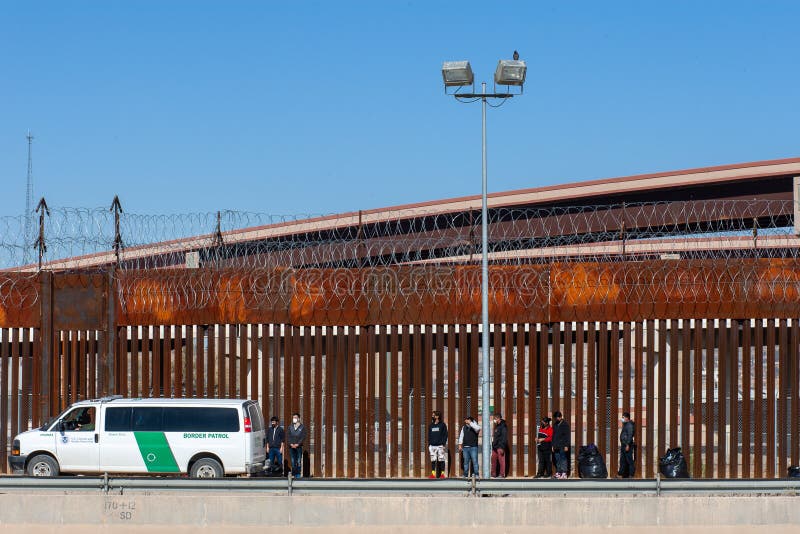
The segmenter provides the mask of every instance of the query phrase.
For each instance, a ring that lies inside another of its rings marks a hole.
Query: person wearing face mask
[[[506,474],[506,456],[508,449],[508,429],[505,421],[500,413],[496,413],[492,416],[494,417],[495,427],[492,438],[491,469],[491,477],[496,477],[505,478]]]
[[[269,471],[276,471],[283,468],[283,461],[285,437],[285,433],[284,429],[280,424],[277,416],[273,416],[270,420],[271,425],[267,432],[267,445],[268,461],[267,463]],[[275,460],[277,460],[277,469],[275,466]]]
[[[635,423],[631,420],[629,412],[624,412],[621,419],[622,425],[620,433],[620,452],[618,476],[622,478],[632,478],[635,474],[635,465],[634,461],[635,447],[635,442],[634,438],[635,430]]]
[[[555,423],[553,429],[552,446],[556,471],[555,478],[560,479],[565,479],[569,477],[570,463],[570,429],[569,425],[564,419],[561,411],[553,411],[553,419]]]
[[[292,475],[296,478],[301,478],[302,474],[302,449],[306,436],[306,428],[302,423],[299,413],[294,413],[292,417],[292,423],[289,427],[287,433],[287,441],[289,445],[292,468]]]
[[[471,467],[471,472],[474,476],[478,476],[479,471],[478,452],[478,437],[481,429],[473,417],[466,416],[458,438],[458,446],[459,450],[462,454],[463,472],[463,477],[466,478],[470,475],[470,465]]]
[[[437,410],[432,413],[432,418],[428,430],[429,451],[431,463],[431,473],[428,478],[446,478],[445,471],[446,447],[448,436],[448,430],[446,424],[441,421],[441,412]]]

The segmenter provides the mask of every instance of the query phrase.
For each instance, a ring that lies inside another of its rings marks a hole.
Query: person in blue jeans
[[[464,418],[464,423],[461,429],[458,439],[458,446],[459,450],[462,454],[463,466],[463,477],[466,478],[470,476],[470,465],[472,468],[471,473],[477,477],[479,474],[479,467],[478,458],[479,454],[478,443],[478,436],[481,429],[473,417],[468,416]]]
[[[285,433],[284,429],[281,425],[277,416],[273,416],[270,421],[271,425],[267,432],[267,449],[268,455],[267,470],[273,472],[283,469],[283,459],[285,440]],[[275,462],[277,459],[277,467]]]
[[[302,423],[301,418],[299,413],[294,413],[292,417],[292,423],[288,428],[286,433],[289,446],[292,469],[292,475],[296,478],[301,478],[302,474],[302,459],[303,445],[306,438],[306,429]]]

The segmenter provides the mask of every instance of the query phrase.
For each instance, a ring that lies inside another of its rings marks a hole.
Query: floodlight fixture
[[[445,87],[457,87],[474,85],[474,75],[469,61],[444,61],[442,68],[442,74]]]
[[[495,85],[517,86],[522,87],[525,81],[527,67],[525,61],[521,60],[499,60],[494,76]]]

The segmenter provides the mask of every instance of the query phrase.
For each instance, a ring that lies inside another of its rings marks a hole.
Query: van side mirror
[[[61,421],[59,421],[58,425],[59,431],[63,433],[65,430],[65,424],[63,420]]]

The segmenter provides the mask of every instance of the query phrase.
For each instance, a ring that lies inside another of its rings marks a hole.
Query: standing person
[[[429,451],[431,463],[431,474],[428,478],[446,478],[445,471],[446,446],[448,438],[448,430],[446,424],[441,421],[441,411],[435,410],[432,414],[432,419],[428,429],[428,433]]]
[[[553,429],[550,425],[551,419],[545,416],[542,419],[539,426],[536,439],[538,459],[538,466],[536,478],[549,478],[552,476],[553,456],[552,440],[553,436]]]
[[[270,420],[271,425],[267,432],[267,444],[268,460],[267,464],[270,471],[274,470],[274,463],[277,458],[278,469],[283,469],[283,461],[285,441],[285,433],[284,429],[280,424],[277,416],[273,416]]]
[[[635,474],[635,465],[634,461],[635,447],[634,434],[635,436],[635,423],[631,420],[629,412],[624,412],[621,419],[622,425],[619,438],[620,442],[620,452],[618,476],[625,478],[632,478]]]
[[[463,477],[468,478],[470,471],[470,463],[472,467],[472,473],[477,477],[479,473],[478,452],[478,436],[481,429],[473,417],[469,416],[464,418],[464,423],[461,429],[458,439],[458,446],[459,450],[462,454],[463,464]]]
[[[564,419],[560,410],[553,412],[553,419],[555,423],[553,429],[552,445],[556,470],[555,478],[562,479],[568,478],[570,467],[570,429],[569,425]]]
[[[508,449],[508,433],[507,426],[505,421],[500,413],[494,413],[495,428],[493,433],[492,442],[491,467],[491,476],[496,477],[505,478],[506,474],[506,453]],[[499,473],[497,469],[499,463]]]
[[[300,413],[294,413],[292,417],[292,423],[289,427],[287,433],[287,441],[289,445],[292,468],[292,473],[295,478],[301,478],[302,474],[302,452],[303,446],[306,436],[306,429],[301,420]]]

